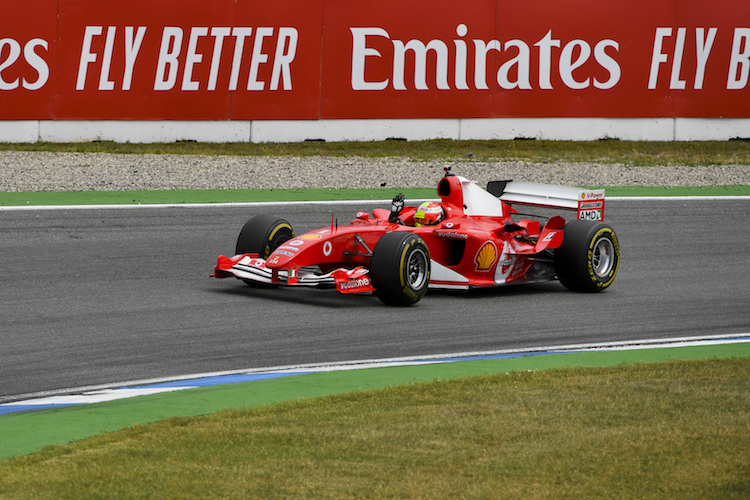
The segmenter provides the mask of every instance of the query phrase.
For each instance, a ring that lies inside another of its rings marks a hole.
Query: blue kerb
[[[70,404],[56,404],[34,405],[16,405],[0,406],[0,415],[2,415],[19,412],[35,410],[42,410],[47,409],[60,408],[72,406],[78,406],[84,403],[72,403]]]
[[[208,387],[238,383],[266,380],[310,373],[316,373],[306,371],[304,372],[292,372],[248,374],[223,375],[194,379],[183,380],[140,386],[128,386],[127,389],[148,389],[169,388],[192,387]]]

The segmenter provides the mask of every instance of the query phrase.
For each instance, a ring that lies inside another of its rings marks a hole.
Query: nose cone
[[[269,257],[266,262],[266,267],[271,268],[281,268],[288,267],[289,263],[293,260],[296,254],[289,250],[290,249],[283,248],[282,249],[283,245],[276,249]]]
[[[318,246],[323,238],[322,235],[316,232],[302,234],[301,235],[285,242],[270,254],[266,262],[266,266],[272,269],[277,268],[296,267],[300,267],[308,265],[313,265],[317,263],[311,260],[311,256],[316,253],[311,250]]]

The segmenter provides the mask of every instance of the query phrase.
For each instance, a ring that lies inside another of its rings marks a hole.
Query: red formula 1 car
[[[249,220],[241,230],[233,257],[220,256],[213,276],[217,278],[235,277],[251,284],[334,287],[341,293],[374,292],[384,304],[404,306],[417,303],[429,288],[464,289],[559,279],[564,286],[572,290],[593,292],[602,291],[611,285],[617,273],[619,261],[619,245],[614,229],[603,223],[604,191],[505,181],[490,182],[486,191],[467,179],[448,173],[438,183],[437,192],[441,200],[426,207],[405,207],[401,194],[394,199],[391,210],[376,209],[371,213],[360,212],[348,225],[331,225],[296,236],[288,221],[269,215],[259,215]],[[549,218],[524,219],[514,207],[518,204],[576,210],[577,218],[568,222],[558,214]]]

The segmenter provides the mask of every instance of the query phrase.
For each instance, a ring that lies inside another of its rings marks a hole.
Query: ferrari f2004
[[[440,201],[426,202],[417,207],[407,207],[401,194],[394,199],[390,210],[381,208],[360,213],[347,225],[332,224],[297,236],[288,220],[269,215],[256,215],[245,224],[239,235],[234,257],[219,256],[213,276],[217,278],[235,277],[251,285],[331,287],[342,293],[373,292],[385,305],[406,306],[417,303],[429,288],[466,289],[555,280],[572,290],[584,292],[599,292],[612,285],[618,270],[620,252],[618,240],[613,228],[603,222],[605,190],[592,190],[522,182],[492,181],[484,190],[475,183],[448,171],[436,186]],[[533,205],[573,211],[576,217],[568,221],[560,215],[524,218],[514,206]]]

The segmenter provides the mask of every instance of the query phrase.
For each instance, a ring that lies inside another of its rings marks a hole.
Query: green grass
[[[608,163],[622,163],[635,166],[648,165],[705,165],[750,164],[750,140],[675,142],[643,142],[611,140],[593,141],[554,141],[520,140],[463,141],[447,140],[407,141],[396,140],[363,142],[330,142],[270,143],[212,143],[182,142],[158,144],[125,144],[110,142],[64,143],[0,144],[0,150],[142,154],[257,155],[325,156],[406,157],[425,160],[436,159],[519,159],[546,162],[560,161],[594,161]]]
[[[750,491],[750,357],[524,372],[515,372],[401,386],[291,402],[253,409],[226,411],[202,417],[168,419],[65,445],[50,446],[41,452],[0,462],[0,496],[5,498],[196,497],[289,498],[305,497],[328,498],[376,497],[405,498],[748,498]]]

